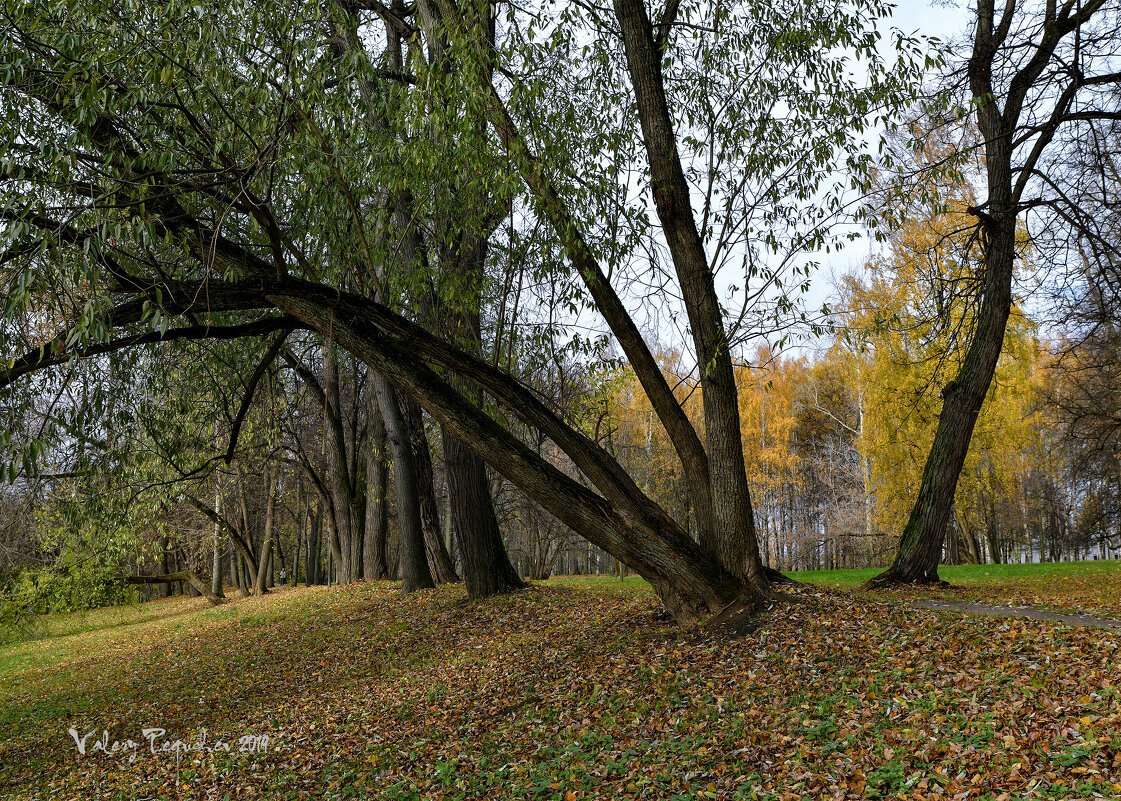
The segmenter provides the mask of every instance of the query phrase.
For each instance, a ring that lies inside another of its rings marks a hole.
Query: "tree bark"
[[[277,481],[279,469],[279,465],[271,465],[265,472],[265,476],[268,483],[265,520],[262,545],[254,590],[256,594],[261,595],[268,592],[268,585],[272,570],[273,546],[275,519],[275,510],[277,498]]]
[[[337,566],[339,583],[350,583],[362,577],[363,542],[365,531],[365,488],[363,478],[356,469],[360,462],[353,458],[360,442],[354,432],[356,421],[347,419],[343,409],[337,358],[334,344],[328,341],[323,346],[325,381],[323,397],[326,421],[326,449],[332,518],[334,522],[333,550]]]
[[[407,397],[400,397],[400,403],[407,427],[414,460],[425,552],[431,574],[435,583],[454,583],[460,580],[443,541],[439,518],[438,505],[435,498],[434,473],[428,439],[424,427],[421,407]]]
[[[389,576],[387,549],[388,533],[388,487],[387,440],[385,428],[374,392],[367,392],[367,411],[370,430],[369,447],[366,452],[367,466],[366,516],[365,551],[363,560],[364,576],[365,580],[384,580]]]
[[[368,302],[349,304],[336,299],[324,302],[307,293],[277,293],[268,296],[276,305],[323,332],[330,332],[334,339],[368,364],[378,377],[376,386],[395,460],[395,473],[403,458],[408,459],[407,432],[393,405],[382,400],[395,399],[390,380],[421,403],[452,435],[461,440],[558,519],[596,545],[627,563],[649,581],[675,618],[685,625],[714,613],[741,596],[743,582],[705,554],[663,510],[644,496],[606,454],[600,464],[589,464],[589,470],[604,481],[621,508],[557,470],[467,400],[423,362],[418,362],[416,346],[426,339],[421,331],[407,344],[378,329],[372,320],[353,316],[364,308],[381,316],[385,311]],[[403,535],[401,569],[405,587],[411,587],[405,556],[423,557],[423,545],[417,530],[415,551],[409,555]],[[597,447],[569,428],[566,438],[588,451]],[[754,592],[742,600],[750,606],[762,600]],[[395,323],[407,330],[415,330],[399,319]],[[427,563],[420,557],[419,564],[427,572]]]
[[[757,543],[740,432],[738,396],[727,337],[712,272],[693,214],[689,186],[680,163],[661,70],[662,57],[643,0],[614,0],[615,14],[620,24],[626,57],[650,168],[656,209],[673,259],[689,321],[700,372],[711,495],[707,505],[702,498],[693,498],[699,520],[711,517],[711,524],[700,526],[702,547],[728,571],[744,580],[757,593],[766,594],[768,582]]]
[[[445,430],[443,434],[443,446],[447,472],[453,530],[458,544],[467,592],[470,597],[486,597],[525,587],[524,583],[511,564],[502,539],[490,492],[485,463],[480,457]]]
[[[978,218],[982,241],[982,300],[971,341],[958,375],[941,390],[944,402],[916,500],[891,567],[867,583],[871,587],[899,584],[929,584],[939,582],[938,565],[958,481],[980,409],[989,389],[1000,356],[1011,307],[1016,241],[1016,226],[1022,195],[1040,154],[1053,137],[1080,84],[1080,77],[1052,96],[1055,106],[1049,114],[1043,107],[1029,110],[1033,120],[1041,120],[1036,141],[1024,162],[1013,171],[1012,160],[1024,102],[1051,61],[1060,40],[1077,29],[1103,7],[1099,0],[1060,7],[1048,2],[1035,51],[1009,79],[1006,91],[998,95],[992,78],[1008,54],[1006,50],[1014,6],[1008,6],[998,24],[994,0],[978,0],[973,48],[967,67],[967,80],[976,106],[978,126],[983,137],[988,198],[983,205],[966,209]]]
[[[307,585],[312,586],[322,584],[320,551],[321,547],[322,517],[321,500],[317,498],[314,512],[309,505],[307,516],[308,531],[306,561],[305,571]]]
[[[221,526],[215,521],[213,527],[211,592],[216,597],[224,597],[222,582],[222,575],[220,555],[220,542]],[[220,491],[216,490],[215,495],[216,514],[221,515],[221,496]]]
[[[494,507],[484,461],[446,430],[441,429],[448,488],[448,497],[452,531],[458,544],[468,596],[484,597],[523,588],[524,583],[510,562],[502,537]],[[455,275],[463,286],[462,294],[446,306],[448,333],[463,344],[465,349],[477,356],[482,353],[480,306],[488,247],[486,238],[466,233],[454,251],[449,252],[444,259],[444,272]],[[451,383],[474,403],[479,397],[466,382],[452,377]]]
[[[386,378],[377,371],[377,366],[367,361],[374,370],[370,375],[385,427],[390,450],[393,460],[397,510],[399,549],[398,570],[404,592],[410,592],[435,586],[426,557],[415,463],[408,428],[401,410],[396,391]]]

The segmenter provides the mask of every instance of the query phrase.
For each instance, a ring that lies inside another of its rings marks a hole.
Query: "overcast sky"
[[[944,0],[934,3],[923,0],[899,0],[891,25],[909,34],[937,37],[945,41],[960,39],[967,31],[973,4],[968,2],[948,2]],[[863,239],[849,248],[833,256],[821,256],[822,268],[813,281],[811,290],[805,298],[807,308],[817,310],[834,296],[834,287],[841,276],[859,271],[873,249],[880,247],[867,239]],[[805,346],[813,348],[815,343],[809,342]]]

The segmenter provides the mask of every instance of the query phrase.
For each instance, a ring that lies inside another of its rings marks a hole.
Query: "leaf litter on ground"
[[[1044,621],[986,618],[876,602],[867,596],[802,585],[790,588],[754,630],[732,637],[702,628],[685,633],[659,619],[660,604],[648,591],[544,586],[486,601],[469,601],[457,585],[402,597],[390,583],[284,591],[178,616],[172,629],[158,619],[133,625],[127,639],[106,633],[103,651],[85,633],[75,658],[47,660],[0,679],[0,795],[19,799],[468,798],[987,799],[1121,797],[1121,635]],[[228,740],[232,752],[151,754],[146,740],[133,754],[80,754],[67,728],[140,741],[142,726],[166,729],[166,740]],[[267,735],[266,750],[239,754],[239,737]]]

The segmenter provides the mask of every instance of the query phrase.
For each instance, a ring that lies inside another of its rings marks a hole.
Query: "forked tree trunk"
[[[746,606],[756,606],[763,597],[754,591],[744,595],[745,584],[701,551],[677,523],[640,491],[617,464],[585,437],[559,423],[533,398],[504,377],[504,389],[525,398],[526,414],[535,416],[572,447],[581,461],[581,469],[601,483],[612,499],[603,498],[548,463],[451,387],[418,357],[418,348],[432,345],[427,335],[399,318],[386,317],[383,308],[370,303],[317,296],[302,288],[291,293],[269,292],[269,301],[326,334],[367,363],[377,376],[375,384],[395,459],[395,471],[408,464],[407,432],[394,403],[382,402],[394,398],[391,381],[420,402],[452,435],[461,440],[554,516],[589,541],[627,563],[651,583],[673,616],[684,625],[712,614],[738,599]],[[419,571],[427,572],[417,510],[413,546],[403,531],[401,551],[403,587],[415,590]],[[408,343],[379,329],[373,319],[389,320],[412,336]],[[477,370],[481,376],[499,380],[480,363],[463,356],[455,368]],[[409,481],[398,476],[399,506],[409,503]]]
[[[275,519],[275,511],[277,499],[277,482],[279,470],[279,465],[274,465],[265,471],[265,477],[268,484],[264,528],[254,592],[259,595],[267,593],[271,581]]]
[[[700,372],[711,495],[711,526],[701,525],[701,546],[728,571],[741,578],[760,595],[767,593],[768,581],[758,548],[743,453],[738,404],[738,394],[722,312],[704,246],[693,215],[690,191],[680,160],[661,69],[662,57],[643,0],[615,0],[614,7],[621,33],[651,175],[655,205],[672,256],[689,322]],[[699,519],[710,517],[701,500],[693,499]]]
[[[1059,65],[1056,53],[1061,42],[1108,8],[1104,3],[1045,4],[1034,41],[1013,43],[1009,36],[1019,26],[1038,24],[1028,19],[1013,21],[1014,6],[1002,7],[999,17],[994,0],[977,0],[972,51],[966,73],[984,146],[988,199],[978,207],[966,207],[978,219],[983,242],[982,300],[970,344],[958,375],[942,391],[944,402],[917,498],[891,568],[869,582],[869,586],[937,582],[939,560],[955,491],[977,418],[992,381],[1001,352],[1012,303],[1017,217],[1023,206],[1023,194],[1044,152],[1060,126],[1070,123],[1068,115],[1080,87],[1090,85],[1082,71]],[[1032,121],[1034,143],[1012,171],[1022,119]],[[1036,85],[1042,76],[1070,74],[1065,90],[1050,82],[1044,92]],[[1098,83],[1116,83],[1116,75],[1098,76]],[[1018,63],[1010,54],[1013,47],[1025,55]],[[1063,190],[1053,187],[1061,199]]]

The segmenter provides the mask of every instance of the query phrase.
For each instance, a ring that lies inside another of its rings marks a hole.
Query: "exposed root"
[[[772,585],[792,585],[802,583],[790,577],[771,567],[764,567],[764,573]]]

